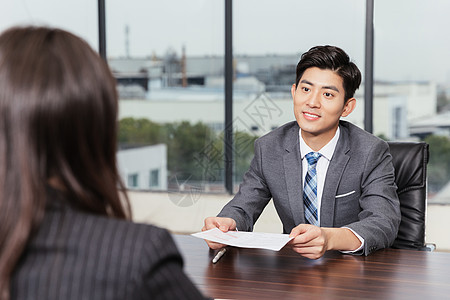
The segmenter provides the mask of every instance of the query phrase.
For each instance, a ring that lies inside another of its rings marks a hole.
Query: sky
[[[363,72],[364,66],[365,0],[319,0],[315,1],[295,0],[234,0],[233,5],[233,50],[235,54],[259,55],[263,54],[300,54],[315,45],[331,44],[343,48]],[[127,50],[132,57],[143,57],[155,54],[161,56],[171,49],[180,55],[183,45],[188,56],[199,55],[224,55],[224,0],[106,0],[107,56],[112,57],[126,56]],[[447,15],[450,10],[450,0],[376,0],[375,5],[375,48],[374,67],[376,79],[389,81],[422,80],[450,84],[450,33],[450,19]],[[13,25],[31,24],[55,26],[71,31],[87,40],[94,48],[98,50],[97,0],[0,0],[0,32]],[[129,30],[127,49],[125,30],[127,26]]]

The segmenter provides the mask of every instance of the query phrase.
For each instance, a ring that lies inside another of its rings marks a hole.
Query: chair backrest
[[[428,144],[423,142],[388,142],[393,159],[393,163],[395,170],[395,181],[398,188],[397,193],[400,201],[401,213],[401,220],[398,235],[392,247],[397,248],[422,250],[425,246],[425,227],[426,197],[427,193],[426,188],[427,166],[429,155]]]

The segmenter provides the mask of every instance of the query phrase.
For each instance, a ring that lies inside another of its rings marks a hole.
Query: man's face
[[[305,70],[298,84],[297,88],[293,85],[291,91],[294,103],[294,113],[298,124],[302,131],[302,136],[305,141],[310,147],[312,146],[308,141],[313,142],[317,146],[321,146],[318,150],[329,142],[334,136],[338,126],[340,117],[345,116],[351,113],[355,106],[355,98],[350,98],[344,106],[345,92],[342,78],[333,71],[329,70],[324,70],[314,67]]]

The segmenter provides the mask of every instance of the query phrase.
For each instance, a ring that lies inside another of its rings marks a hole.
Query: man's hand
[[[289,237],[295,237],[288,244],[295,251],[303,256],[312,259],[317,259],[323,256],[327,250],[353,251],[358,249],[361,245],[361,242],[352,231],[347,228],[329,228],[319,227],[308,224],[301,224],[292,229]]]
[[[293,228],[289,236],[295,238],[290,241],[288,245],[296,252],[308,258],[313,259],[317,259],[323,256],[323,254],[328,250],[328,237],[325,232],[322,228],[312,225],[308,224],[301,224]]]
[[[222,232],[232,231],[236,230],[236,221],[230,218],[214,217],[209,217],[204,220],[204,226],[201,231],[204,231],[215,228],[219,228]],[[219,249],[225,247],[226,245],[206,240],[205,240],[210,248],[216,250],[214,249]]]

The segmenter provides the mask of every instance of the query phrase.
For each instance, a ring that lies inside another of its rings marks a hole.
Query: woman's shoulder
[[[144,240],[148,241],[149,240],[153,241],[157,244],[167,240],[170,235],[167,230],[154,225],[134,222],[130,220],[127,220],[84,212],[73,208],[69,208],[60,213],[65,214],[64,218],[66,222],[70,222],[65,227],[69,228],[71,223],[75,227],[70,230],[76,230],[85,234],[92,234],[97,235],[103,239],[110,237],[111,238],[117,236],[116,240],[122,244],[128,241],[133,242],[138,242]]]
[[[102,228],[104,233],[120,243],[123,247],[130,243],[134,245],[134,248],[138,249],[142,247],[142,251],[148,251],[152,252],[162,248],[169,249],[175,247],[171,234],[165,229],[151,224],[137,223],[132,221],[106,217],[107,216],[100,216],[90,215],[86,218],[92,218],[92,224],[97,227]]]
[[[58,227],[60,231],[69,231],[76,236],[94,235],[102,240],[116,236],[120,238],[114,238],[112,244],[116,239],[122,243],[129,241],[139,241],[143,239],[157,240],[167,239],[166,236],[170,235],[167,230],[150,224],[137,223],[132,221],[103,215],[99,215],[94,213],[85,211],[74,206],[67,200],[67,196],[63,193],[51,189],[48,190],[47,205],[45,215],[41,225],[44,231],[48,230],[51,231],[51,227]]]
[[[175,244],[169,232],[165,229],[149,224],[137,223],[127,220],[98,215],[82,211],[65,204],[54,206],[47,209],[43,220],[39,228],[36,238],[42,241],[44,240],[49,243],[61,243],[66,244],[61,246],[67,247],[88,256],[96,256],[90,249],[96,249],[111,250],[111,256],[115,256],[116,259],[120,259],[120,256],[140,257],[163,250],[178,256],[178,253]],[[115,249],[120,249],[120,251],[115,251]]]

